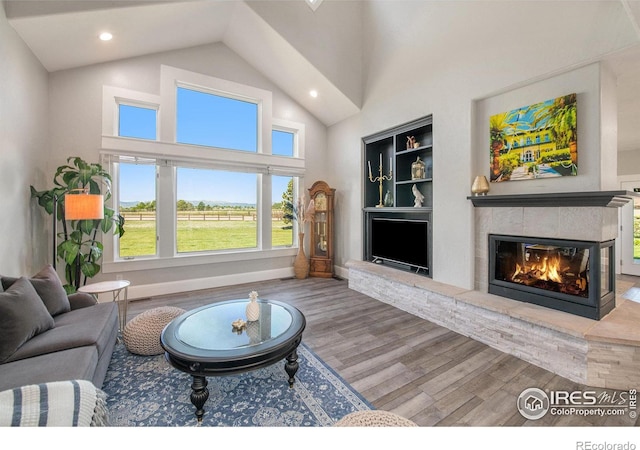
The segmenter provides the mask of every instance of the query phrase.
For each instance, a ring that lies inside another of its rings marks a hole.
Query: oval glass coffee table
[[[196,408],[196,418],[201,424],[204,413],[204,405],[209,396],[206,377],[227,375],[249,371],[273,364],[286,358],[285,367],[290,388],[294,383],[294,377],[298,369],[297,352],[306,324],[305,316],[296,308],[278,301],[259,299],[260,316],[257,321],[247,322],[245,327],[236,330],[231,324],[239,319],[247,320],[245,310],[249,300],[232,300],[215,303],[189,311],[173,320],[162,331],[160,339],[167,361],[176,368],[191,375],[193,379],[190,400]]]

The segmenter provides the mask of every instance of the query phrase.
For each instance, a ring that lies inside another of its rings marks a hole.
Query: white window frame
[[[155,256],[137,257],[133,259],[121,259],[116,257],[117,237],[104,240],[103,271],[109,273],[225,262],[261,259],[295,255],[297,251],[297,239],[292,247],[272,247],[271,230],[272,174],[295,177],[299,180],[295,188],[298,193],[304,184],[305,164],[304,154],[305,130],[304,124],[272,118],[272,94],[268,91],[213,77],[162,65],[160,96],[111,86],[103,87],[102,156],[106,163],[120,156],[151,158],[156,160],[158,176],[156,187],[156,227],[158,238]],[[258,230],[258,248],[192,253],[176,253],[176,166],[183,165],[222,170],[236,170],[258,174],[257,198]],[[178,86],[185,87],[258,104],[258,148],[256,153],[246,151],[207,147],[203,152],[203,146],[176,143],[176,99]],[[123,104],[157,109],[157,141],[118,136],[118,104]],[[271,135],[273,129],[294,133],[294,157],[271,155]],[[112,173],[114,186],[118,185],[116,165],[108,164]],[[113,207],[117,209],[118,193],[114,188]]]

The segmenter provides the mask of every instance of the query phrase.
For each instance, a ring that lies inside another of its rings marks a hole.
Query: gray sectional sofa
[[[47,266],[31,278],[0,277],[0,391],[27,385],[66,380],[88,380],[101,389],[118,335],[117,305],[113,302],[99,303],[90,295],[77,293],[67,296],[57,275],[51,266]]]

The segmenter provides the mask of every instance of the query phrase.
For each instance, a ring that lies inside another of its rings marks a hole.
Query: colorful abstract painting
[[[491,182],[497,182],[534,179],[577,175],[577,95],[573,93],[553,99],[490,116],[490,158]]]

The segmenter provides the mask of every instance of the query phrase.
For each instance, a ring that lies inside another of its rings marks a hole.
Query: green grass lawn
[[[177,240],[178,252],[190,252],[232,249],[253,248],[257,247],[257,223],[253,221],[187,221],[179,220],[178,225]],[[156,255],[155,226],[155,221],[131,221],[125,223],[125,234],[120,240],[120,257],[126,257]],[[286,225],[281,221],[273,221],[272,236],[273,247],[292,245],[293,234],[291,229],[282,229]]]

